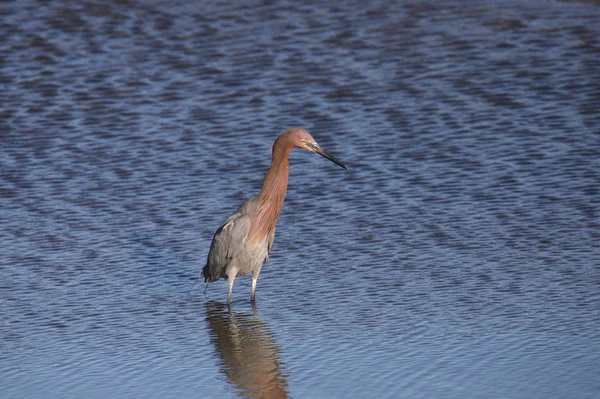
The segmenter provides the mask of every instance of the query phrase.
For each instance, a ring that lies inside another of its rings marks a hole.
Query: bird
[[[211,283],[223,278],[229,281],[227,304],[231,303],[234,281],[236,277],[252,273],[251,302],[255,304],[256,292],[256,285],[263,263],[267,262],[273,246],[276,224],[283,206],[288,184],[289,168],[289,156],[293,148],[298,148],[319,154],[341,167],[347,169],[343,163],[320,147],[307,130],[296,127],[285,131],[275,140],[271,148],[272,161],[264,179],[260,193],[248,199],[218,227],[213,237],[205,266],[201,272],[207,287]]]

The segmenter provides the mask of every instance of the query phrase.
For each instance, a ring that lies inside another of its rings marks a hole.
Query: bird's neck
[[[278,210],[280,210],[284,200],[288,184],[289,168],[289,162],[288,158],[291,148],[286,152],[282,153],[278,152],[274,153],[273,159],[270,167],[265,177],[259,197],[261,202],[272,201],[280,205]]]
[[[271,165],[264,179],[261,191],[259,195],[259,207],[257,214],[252,223],[248,239],[250,241],[261,241],[270,234],[274,229],[283,205],[287,189],[289,172],[289,162],[288,158],[292,148],[291,146],[282,148],[275,148],[273,152],[273,157]]]

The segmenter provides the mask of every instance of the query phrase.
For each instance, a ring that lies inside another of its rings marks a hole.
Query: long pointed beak
[[[345,165],[340,161],[332,155],[324,150],[319,146],[315,143],[316,144],[308,144],[309,148],[316,153],[317,153],[333,162],[341,167],[345,169],[347,169]]]

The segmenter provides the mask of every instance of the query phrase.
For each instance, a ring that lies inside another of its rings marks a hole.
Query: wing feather
[[[221,278],[222,274],[226,269],[231,260],[243,249],[250,230],[251,222],[251,215],[255,207],[255,197],[252,197],[239,207],[236,212],[227,218],[216,231],[213,238],[207,260],[207,263],[202,272],[206,282],[211,282],[216,281]]]

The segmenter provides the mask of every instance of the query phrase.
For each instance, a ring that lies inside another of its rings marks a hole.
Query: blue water
[[[259,398],[600,398],[600,71],[600,7],[595,2],[442,2],[249,3],[244,6],[185,1],[61,2],[12,1],[0,4],[0,269],[0,397],[5,398]],[[205,261],[214,230],[244,199],[259,192],[274,138],[291,126],[305,127],[323,147],[348,165],[347,172],[319,156],[299,150],[292,152],[289,188],[269,263],[261,271],[255,309],[250,304],[250,277],[236,279],[232,308],[225,306],[227,282],[191,288]]]

